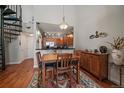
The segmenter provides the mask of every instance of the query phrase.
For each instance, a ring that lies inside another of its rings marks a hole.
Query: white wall
[[[110,49],[110,47],[107,43],[108,41],[111,42],[114,36],[115,37],[120,36],[124,36],[124,14],[123,9],[124,11],[124,6],[78,6],[77,9],[78,13],[77,14],[78,30],[77,32],[78,34],[79,40],[78,38],[79,42],[80,43],[76,47],[80,49],[87,49],[85,48],[92,49],[99,48],[99,46],[104,45],[108,46]],[[109,35],[105,38],[103,38],[89,39],[89,37],[90,35],[95,34],[96,31],[103,32],[105,32]]]
[[[22,5],[22,19],[24,23],[32,22],[32,18],[34,14],[33,10],[33,6],[31,5]]]
[[[6,62],[7,60],[7,64],[17,64],[21,63],[24,59],[31,58],[35,57],[34,56],[33,52],[34,54],[34,37],[29,36],[29,34],[22,33],[16,40],[13,40],[10,44],[9,42],[8,48],[8,52],[6,53],[8,53],[7,57],[8,55]]]
[[[7,63],[12,64],[18,63],[19,59],[19,44],[18,39],[14,40],[13,42],[9,43],[9,55],[8,59],[9,57],[9,62]]]
[[[28,47],[27,45],[28,49],[27,48],[28,51],[28,58],[33,58],[34,56],[34,39],[33,41],[34,37],[32,36],[33,37],[29,36],[26,38],[28,39],[27,42]]]
[[[40,5],[42,6],[34,6],[34,13],[36,20],[36,21],[41,22],[51,23],[56,24],[60,24],[62,21],[63,14],[62,7],[61,5],[44,5],[46,6]],[[70,6],[72,5],[68,6],[64,6],[64,9],[65,19],[68,24],[73,26],[75,23],[75,13],[74,8],[75,10],[74,6]]]
[[[6,63],[10,64],[17,64],[24,60],[26,57],[27,59],[27,52],[28,54],[27,49],[27,39],[26,35],[22,34],[15,40],[14,40],[10,43],[9,44],[9,50],[8,48],[9,53],[8,58],[9,60],[7,61],[10,61]]]
[[[27,58],[28,56],[27,57],[28,53],[28,42],[27,44],[28,40],[26,35],[22,33],[20,37],[19,37],[21,41],[21,45],[18,47],[20,48],[19,52],[20,50],[19,55],[19,60],[21,61]]]

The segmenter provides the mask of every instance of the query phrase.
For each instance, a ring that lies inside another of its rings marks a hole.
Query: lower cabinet
[[[100,77],[100,70],[101,70],[100,66],[99,57],[95,55],[89,55],[91,56],[90,59],[90,72],[94,75],[99,77],[100,79],[99,75]]]
[[[102,54],[94,53],[84,52],[79,53],[81,54],[81,60],[80,64],[81,68],[82,68],[88,72],[95,76],[99,79],[101,80],[109,78],[108,77],[108,54]]]
[[[81,64],[80,62],[81,67],[82,67],[87,71],[91,70],[90,69],[90,61],[88,57],[90,56],[87,54],[85,54],[81,53]]]

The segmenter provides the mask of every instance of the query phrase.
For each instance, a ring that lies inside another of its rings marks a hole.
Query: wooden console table
[[[122,87],[122,78],[123,80],[122,75],[122,69],[124,66],[124,65],[117,65],[113,63],[108,63],[111,65],[113,65],[119,67],[119,73],[120,77],[118,78],[120,78],[120,82],[118,83],[120,83],[119,86]]]
[[[106,53],[93,53],[89,52],[81,51],[80,55],[81,55],[80,67],[90,73],[96,77],[100,80],[103,81],[101,80],[108,79],[108,54]]]

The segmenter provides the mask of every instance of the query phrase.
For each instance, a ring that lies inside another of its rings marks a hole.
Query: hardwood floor
[[[26,59],[28,60],[24,60],[21,64],[15,65],[8,65],[5,71],[0,71],[0,88],[27,88],[28,85],[32,78],[34,72],[33,65],[33,59]],[[85,73],[97,83],[103,87],[108,88],[114,86],[116,85],[109,81],[100,81],[93,76],[86,72],[81,69],[81,71],[83,71]]]
[[[5,71],[0,71],[0,88],[26,88],[28,85],[31,79],[34,72],[33,65],[33,59],[26,59],[28,60],[24,60],[21,64],[11,65],[9,65],[7,66]]]

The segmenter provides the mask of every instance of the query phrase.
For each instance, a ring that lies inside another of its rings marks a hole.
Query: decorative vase
[[[100,46],[99,49],[101,53],[107,53],[107,47],[105,46]]]
[[[112,55],[113,61],[116,65],[124,65],[124,51],[123,50],[119,50],[115,49],[112,51]]]

